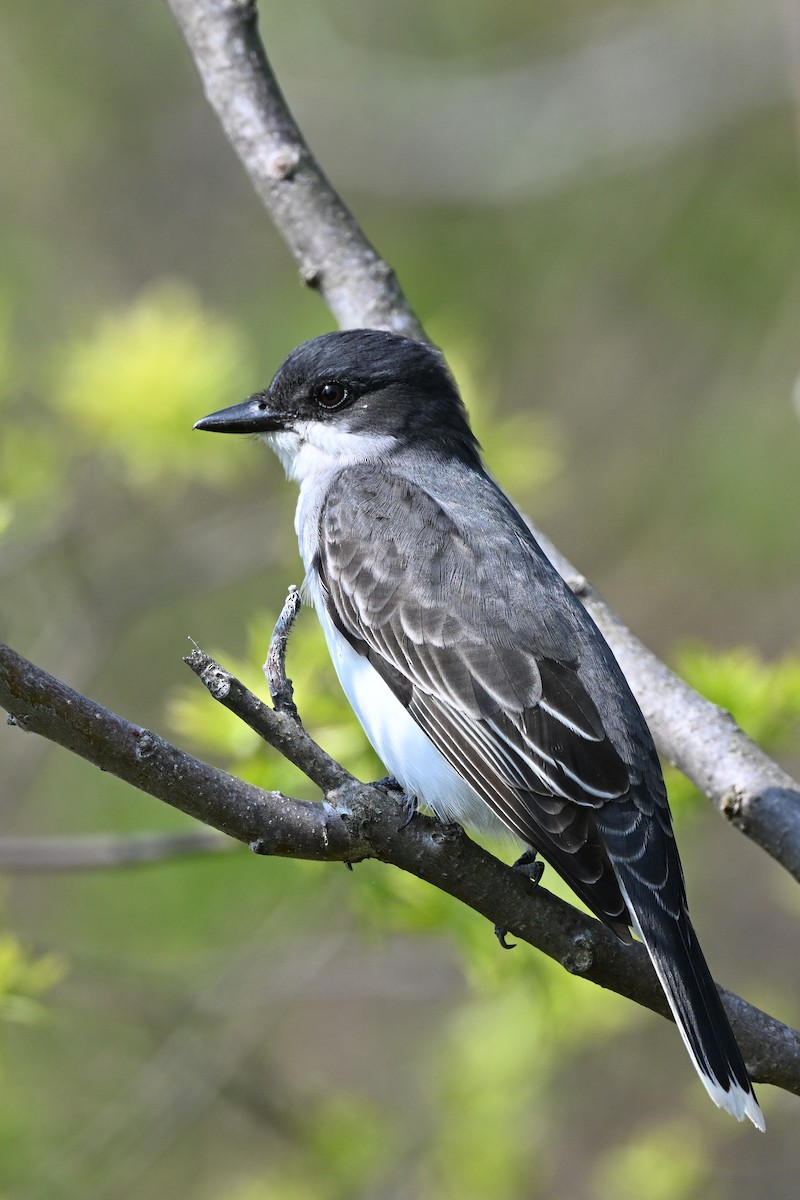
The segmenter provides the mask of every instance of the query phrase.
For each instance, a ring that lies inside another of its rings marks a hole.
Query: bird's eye
[[[348,400],[348,390],[345,385],[337,381],[328,381],[316,387],[313,394],[315,401],[324,409],[332,410],[340,407]]]

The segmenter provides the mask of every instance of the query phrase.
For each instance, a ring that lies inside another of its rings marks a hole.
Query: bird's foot
[[[405,830],[410,824],[418,812],[418,801],[415,795],[404,794],[404,798],[402,803],[403,813],[403,818],[398,828],[398,832]]]
[[[538,884],[543,874],[545,865],[543,861],[538,858],[537,850],[530,848],[523,853],[512,865],[512,869],[517,872],[526,876],[534,886]]]
[[[539,883],[544,871],[544,864],[537,856],[537,851],[532,848],[523,853],[512,866],[513,870],[527,877],[534,887]],[[499,925],[495,925],[494,932],[502,948],[508,950],[515,948],[516,944],[507,941],[507,930]]]
[[[418,804],[416,796],[405,793],[404,788],[394,776],[388,775],[374,782],[372,786],[376,787],[388,792],[399,792],[403,794],[402,808],[403,812],[403,817],[397,832],[402,832],[412,821],[418,810]]]
[[[517,943],[511,943],[507,941],[507,935],[508,931],[501,925],[494,925],[494,933],[501,947],[506,950],[510,950],[516,947]]]
[[[385,791],[393,791],[402,792],[404,789],[397,779],[393,775],[389,774],[371,783],[372,786]]]

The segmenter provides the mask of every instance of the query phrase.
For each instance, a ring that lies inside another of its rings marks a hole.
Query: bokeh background
[[[800,391],[800,211],[797,6],[756,0],[502,0],[303,0],[262,4],[262,31],[283,87],[324,167],[398,273],[418,313],[457,371],[493,472],[655,650],[736,715],[795,772],[800,766]],[[524,946],[504,955],[485,922],[395,871],[264,861],[237,849],[128,870],[4,874],[0,886],[0,1195],[18,1200],[188,1196],[200,1200],[335,1200],[339,1198],[553,1200],[780,1200],[797,1194],[798,1100],[762,1087],[768,1135],[741,1128],[708,1104],[671,1025],[561,973]],[[288,583],[301,581],[291,522],[294,497],[273,460],[256,444],[191,435],[192,421],[261,387],[295,343],[333,327],[320,299],[305,290],[211,113],[166,5],[155,0],[78,0],[70,6],[1,0],[0,18],[0,634],[24,654],[119,712],[256,781],[311,796],[305,783],[216,707],[180,662],[190,635],[263,691],[258,666]],[[718,978],[790,1023],[800,1023],[797,886],[670,774],[694,917]],[[184,817],[5,724],[0,729],[2,836],[184,832]],[[289,655],[301,711],[318,738],[365,779],[382,773],[344,709],[310,613],[303,616]]]

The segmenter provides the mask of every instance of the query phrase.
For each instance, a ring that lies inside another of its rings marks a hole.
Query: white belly
[[[338,678],[350,704],[376,752],[407,793],[432,810],[441,820],[451,821],[495,835],[510,836],[509,831],[436,748],[366,659],[357,653],[332,624],[316,587],[312,583],[310,590]]]

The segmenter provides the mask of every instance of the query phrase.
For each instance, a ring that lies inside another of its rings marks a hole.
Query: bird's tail
[[[684,1043],[703,1084],[714,1103],[742,1121],[746,1116],[760,1131],[765,1129],[764,1117],[758,1103],[744,1062],[686,909],[683,905],[678,920],[664,918],[652,896],[642,897],[640,904],[631,896],[620,881],[621,890],[630,912],[636,932],[645,945],[662,986]]]

